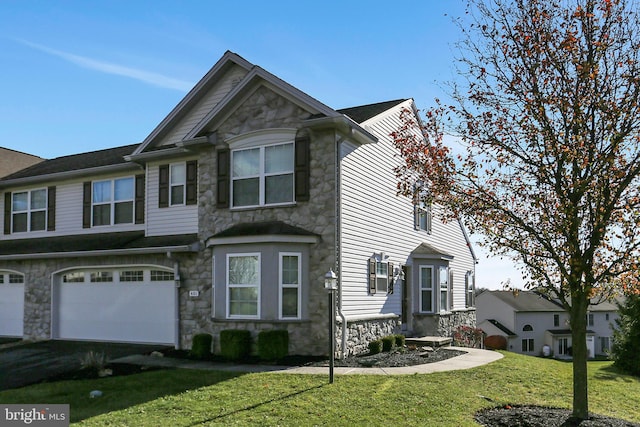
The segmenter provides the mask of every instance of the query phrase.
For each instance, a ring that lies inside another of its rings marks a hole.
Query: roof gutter
[[[306,120],[305,124],[308,128],[315,129],[319,129],[332,128],[336,129],[346,136],[350,137],[362,144],[374,143],[378,142],[378,138],[366,130],[349,118],[343,115],[339,116],[325,117]]]
[[[134,248],[124,249],[102,250],[59,252],[38,253],[24,254],[0,255],[0,260],[14,260],[37,259],[66,258],[81,258],[101,256],[135,255],[140,254],[150,254],[183,252],[197,252],[199,249],[199,243],[196,244],[147,248]]]

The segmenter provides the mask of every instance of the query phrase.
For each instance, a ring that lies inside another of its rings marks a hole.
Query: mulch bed
[[[579,422],[573,419],[571,410],[565,409],[536,406],[520,406],[516,405],[512,406],[508,406],[492,408],[481,411],[476,415],[475,420],[483,426],[492,427],[558,427],[562,426],[599,427],[638,427],[640,424],[638,424],[615,418],[594,414],[590,414],[590,419]]]

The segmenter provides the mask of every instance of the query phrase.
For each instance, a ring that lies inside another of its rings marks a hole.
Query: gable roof
[[[85,172],[89,170],[93,173],[101,169],[117,167],[122,167],[131,168],[132,166],[136,167],[125,160],[124,157],[134,151],[138,144],[124,146],[72,155],[64,156],[41,162],[0,179],[0,186],[22,182],[30,182],[40,180],[61,174],[68,175],[73,172],[77,172],[81,171]]]
[[[388,101],[347,108],[336,110],[338,112],[347,116],[357,123],[362,123],[403,102],[407,101],[407,99],[398,99],[396,100]]]
[[[538,293],[529,291],[521,291],[517,292],[507,291],[485,291],[487,292],[510,306],[516,311],[530,312],[531,311],[540,311],[544,312],[555,311],[564,311],[563,307],[549,298]]]

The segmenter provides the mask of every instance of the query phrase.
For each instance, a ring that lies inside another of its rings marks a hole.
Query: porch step
[[[452,342],[452,338],[450,337],[427,336],[423,337],[406,337],[405,342],[406,345],[429,346],[435,348],[450,346]]]

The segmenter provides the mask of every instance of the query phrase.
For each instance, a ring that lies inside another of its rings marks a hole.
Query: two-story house
[[[557,358],[565,358],[571,355],[572,340],[568,314],[559,302],[535,291],[485,291],[476,296],[477,316],[477,325],[488,335],[500,335],[507,338],[508,350],[527,355],[552,355]],[[618,315],[615,303],[605,301],[590,306],[587,316],[587,345],[590,357],[609,354],[614,325]]]
[[[416,110],[411,98],[336,111],[236,54],[227,52],[142,143],[48,160],[0,180],[4,233],[0,238],[0,335],[22,336],[28,339],[64,339],[162,343],[188,348],[195,333],[212,333],[217,349],[220,330],[288,329],[291,354],[326,354],[328,311],[324,277],[331,268],[338,276],[336,348],[344,354],[364,351],[370,340],[405,330],[406,334],[450,336],[457,325],[476,325],[472,298],[476,260],[462,224],[438,220],[438,207],[423,206],[397,194],[393,168],[399,160],[389,134],[398,126],[402,109]]]

